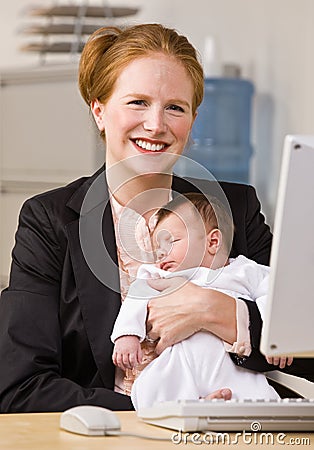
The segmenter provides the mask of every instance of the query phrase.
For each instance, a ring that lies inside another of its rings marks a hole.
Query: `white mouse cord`
[[[167,441],[171,441],[171,437],[167,438],[165,438],[154,436],[143,435],[139,434],[131,433],[116,431],[106,431],[105,434],[107,436],[113,436],[132,437],[146,439],[150,440]]]
[[[152,436],[138,434],[125,432],[115,431],[109,431],[105,432],[106,437],[107,436],[115,436],[128,437],[132,437],[150,440],[165,441],[172,441],[171,437],[167,438]],[[199,433],[204,433],[214,435],[218,434],[217,433],[213,431],[205,430],[203,431],[199,431]],[[187,442],[192,442],[189,438]]]

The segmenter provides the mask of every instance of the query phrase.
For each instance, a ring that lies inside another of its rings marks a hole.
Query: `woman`
[[[146,24],[132,27],[123,31],[113,28],[100,29],[91,36],[82,53],[79,72],[80,90],[91,111],[106,144],[106,165],[91,177],[79,179],[67,186],[35,197],[26,202],[21,210],[13,257],[9,287],[3,292],[0,304],[1,329],[0,334],[0,407],[2,412],[60,411],[79,404],[93,404],[115,409],[133,409],[129,397],[118,392],[122,385],[121,374],[116,373],[111,359],[112,349],[110,335],[124,295],[138,264],[150,256],[148,225],[156,209],[168,201],[174,191],[183,192],[191,191],[191,183],[172,176],[171,167],[186,145],[203,93],[203,73],[194,49],[184,37],[157,24]],[[265,364],[259,367],[258,347],[261,321],[254,304],[250,305],[214,291],[204,294],[201,288],[188,284],[177,297],[175,291],[164,297],[164,303],[151,301],[149,309],[150,338],[160,338],[157,348],[158,352],[201,329],[206,329],[228,342],[238,362],[244,363],[242,343],[237,342],[240,326],[237,322],[239,307],[251,322],[250,331],[244,327],[245,339],[251,340],[252,352],[247,361],[258,369],[265,370]],[[253,189],[247,186],[221,184],[234,215],[236,232],[232,255],[242,254],[265,265],[268,261],[272,236],[260,212],[260,206]],[[169,286],[159,285],[157,279],[154,288],[172,290]],[[124,240],[129,232],[132,240]],[[135,232],[138,239],[133,247]],[[132,212],[123,216],[122,211]],[[203,182],[204,190],[208,183]]]

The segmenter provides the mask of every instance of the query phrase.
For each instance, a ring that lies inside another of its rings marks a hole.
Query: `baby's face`
[[[157,225],[153,233],[153,243],[157,259],[157,264],[159,268],[172,272],[185,269],[199,266],[203,260],[206,249],[206,235],[203,224],[198,224],[194,214],[185,211],[184,216],[178,211],[170,214]]]

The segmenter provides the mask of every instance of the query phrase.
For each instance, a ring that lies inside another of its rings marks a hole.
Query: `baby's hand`
[[[266,359],[269,364],[278,365],[279,365],[280,370],[281,369],[285,368],[288,364],[289,367],[291,365],[293,361],[293,357],[289,357],[283,356],[274,357],[266,356]]]
[[[131,369],[142,362],[142,352],[139,337],[132,335],[122,336],[115,341],[114,349],[112,357],[114,364],[120,368],[125,371],[127,368]]]

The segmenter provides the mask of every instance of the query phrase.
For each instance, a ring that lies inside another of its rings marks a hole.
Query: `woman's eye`
[[[139,105],[140,106],[145,104],[144,100],[133,100],[127,103],[130,105],[131,104],[135,105]]]
[[[171,110],[180,112],[184,112],[184,109],[181,107],[177,105],[171,105],[167,108]]]

